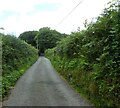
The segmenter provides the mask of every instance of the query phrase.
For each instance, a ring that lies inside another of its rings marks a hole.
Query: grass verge
[[[18,80],[26,71],[26,70],[36,61],[32,62],[23,66],[18,70],[14,70],[14,71],[8,74],[4,74],[6,75],[0,77],[0,78],[2,81],[2,85],[0,85],[1,87],[0,93],[1,95],[0,96],[2,97],[2,101],[6,100],[8,97],[12,88],[14,88],[15,85]]]

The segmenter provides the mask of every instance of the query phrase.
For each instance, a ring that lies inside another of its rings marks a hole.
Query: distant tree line
[[[63,34],[55,30],[53,30],[48,27],[42,27],[44,28],[40,28],[39,31],[26,31],[20,34],[19,38],[23,40],[29,44],[30,44],[36,48],[39,49],[39,53],[44,53],[44,52],[46,49],[55,47],[58,41],[59,41],[63,38],[69,35],[65,34]]]

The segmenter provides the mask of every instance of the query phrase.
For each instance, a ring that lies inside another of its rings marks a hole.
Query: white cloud
[[[97,17],[101,12],[103,8],[104,9],[106,3],[110,1],[111,0],[84,0],[74,12],[65,20],[58,26],[57,25],[80,1],[81,0],[0,0],[0,24],[1,24],[0,26],[3,26],[6,30],[6,32],[16,32],[17,36],[18,35],[23,32],[29,30],[37,30],[42,27],[47,26],[57,30],[61,32],[69,33],[72,31],[77,30],[77,27],[83,27],[83,21],[84,23],[85,19],[89,19],[93,17]],[[7,11],[11,11],[17,13],[7,16],[6,14],[6,16],[2,13],[4,13]],[[42,10],[41,4],[44,4],[44,6],[46,2],[47,3],[44,11],[44,7]],[[56,7],[51,10],[50,9],[49,5],[53,6],[55,5]],[[2,17],[6,17],[3,21]],[[38,6],[37,8],[35,7]],[[2,16],[3,15],[5,16]]]

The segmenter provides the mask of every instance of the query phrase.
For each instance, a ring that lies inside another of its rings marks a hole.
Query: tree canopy
[[[40,29],[36,38],[38,42],[38,46],[40,53],[44,53],[44,52],[46,49],[55,47],[57,42],[62,38],[62,37],[61,33],[57,32],[56,30],[52,30],[48,27],[44,27]]]
[[[36,41],[35,38],[36,34],[37,36],[38,31],[26,31],[22,33],[21,33],[19,37],[19,38],[23,40],[29,44],[30,44],[35,47],[37,47]]]

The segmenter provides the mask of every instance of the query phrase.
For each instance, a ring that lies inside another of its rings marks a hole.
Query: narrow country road
[[[8,99],[7,101],[3,102],[3,106],[91,106],[91,104],[89,103],[77,93],[63,80],[59,77],[58,73],[56,73],[50,62],[47,58],[43,57],[40,57],[36,63],[32,66],[27,71],[18,81],[15,87],[11,92],[11,94]]]

